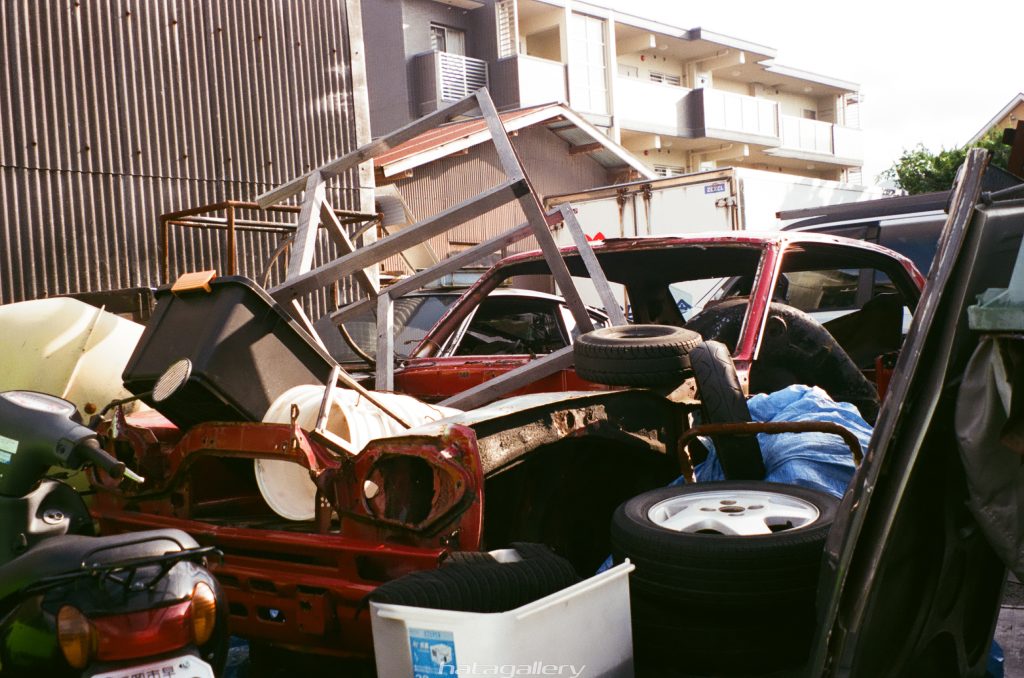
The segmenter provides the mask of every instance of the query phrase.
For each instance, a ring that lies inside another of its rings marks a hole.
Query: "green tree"
[[[991,165],[1006,168],[1008,163],[1010,147],[1002,142],[1002,130],[993,130],[975,144],[953,149],[944,149],[937,153],[933,153],[920,144],[909,150],[904,150],[900,158],[888,169],[880,175],[879,179],[891,181],[910,194],[915,194],[948,190],[952,187],[958,169],[963,162],[970,147],[984,148],[992,153]]]

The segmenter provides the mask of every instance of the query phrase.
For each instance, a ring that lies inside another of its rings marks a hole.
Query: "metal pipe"
[[[235,275],[236,271],[236,245],[235,222],[235,206],[227,206],[227,231],[228,271],[229,275]]]
[[[274,233],[294,233],[294,226],[288,227],[282,225],[281,227],[267,226],[250,226],[236,221],[236,230],[240,231]],[[203,222],[200,223],[188,221],[170,220],[168,224],[182,227],[218,230],[227,230],[227,226],[226,222],[219,223]]]
[[[755,435],[761,433],[775,434],[786,433],[802,433],[815,432],[839,435],[851,451],[856,466],[861,464],[863,456],[858,439],[849,429],[832,422],[812,422],[747,422],[712,424],[693,426],[680,437],[678,445],[679,462],[682,469],[692,469],[692,464],[686,449],[687,445],[698,436],[712,437],[718,435]]]
[[[169,224],[166,216],[160,216],[158,221],[161,236],[162,248],[162,259],[163,281],[165,283],[169,282],[169,271],[170,267],[169,256]]]

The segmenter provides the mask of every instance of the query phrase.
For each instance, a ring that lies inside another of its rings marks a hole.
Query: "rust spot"
[[[87,402],[83,408],[86,414],[94,414],[97,410],[97,406],[91,402]]]

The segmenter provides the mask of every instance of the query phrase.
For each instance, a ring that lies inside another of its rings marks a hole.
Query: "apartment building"
[[[857,84],[776,64],[776,49],[696,28],[684,28],[627,14],[594,3],[575,0],[364,0],[363,13],[372,132],[377,137],[486,85],[499,108],[505,110],[561,101],[640,158],[657,173],[666,176],[727,166],[741,166],[859,184],[863,157]]]

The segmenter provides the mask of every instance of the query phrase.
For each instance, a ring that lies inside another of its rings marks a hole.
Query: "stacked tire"
[[[621,505],[612,518],[611,539],[616,562],[628,558],[637,566],[630,579],[635,662],[639,676],[710,676],[760,674],[798,667],[808,652],[814,628],[814,602],[824,541],[834,518],[838,501],[832,496],[806,488],[762,482],[732,481],[657,489],[634,498]]]
[[[695,332],[672,326],[648,324],[637,324],[602,328],[579,336],[573,344],[575,368],[580,377],[596,383],[620,386],[676,386],[691,375],[689,352],[703,341],[701,336]]]

